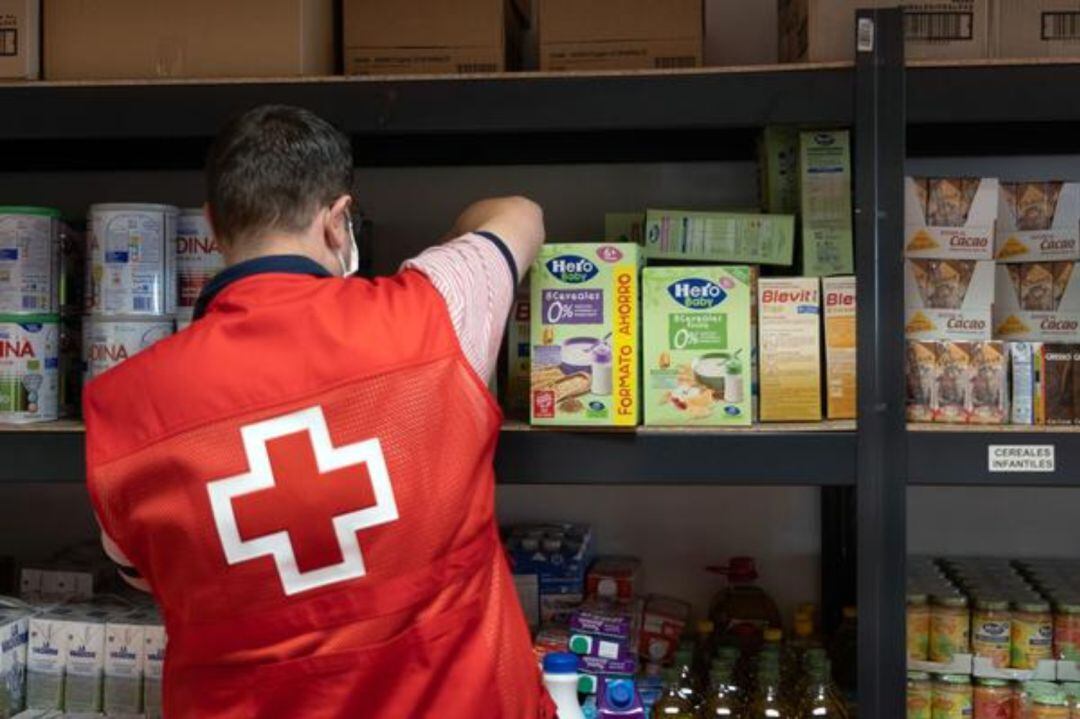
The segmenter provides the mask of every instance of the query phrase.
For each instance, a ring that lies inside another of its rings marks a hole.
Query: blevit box
[[[644,327],[643,349],[645,425],[717,426],[750,425],[752,421],[752,332],[751,319],[753,272],[748,266],[698,266],[694,267],[646,267],[642,274]]]
[[[639,342],[638,291],[639,247],[621,242],[617,244],[554,244],[543,247],[534,265],[531,278],[531,385],[530,400],[531,422],[542,425],[637,426],[639,414],[638,381]]]
[[[100,712],[102,708],[102,694],[105,657],[105,623],[101,619],[84,615],[66,625],[68,633],[65,650],[64,705],[66,711],[85,712]]]
[[[145,634],[146,626],[128,617],[121,617],[115,620],[107,622],[105,628],[105,646],[103,705],[105,713],[109,715],[124,714],[139,714],[142,710],[142,684],[145,662]]]
[[[758,281],[759,303],[759,346],[760,416],[762,421],[818,421],[822,418],[820,332],[821,318],[820,281],[816,278],[763,278]]]
[[[1044,182],[1001,182],[1000,187],[999,213],[996,231],[995,256],[999,262],[1059,261],[1080,259],[1080,183],[1048,181]]]
[[[990,261],[909,259],[904,261],[905,283],[905,337],[916,340],[934,340],[983,341],[991,339],[991,309],[994,301],[995,265]]]
[[[993,312],[995,338],[1010,341],[1080,342],[1080,274],[1077,270],[1077,263],[1066,261],[1000,265],[996,269],[996,282]]]
[[[993,178],[953,177],[906,177],[905,182],[905,256],[911,258],[971,260],[993,260],[994,254],[995,224],[998,218],[999,182]]]
[[[801,132],[799,138],[799,190],[801,211],[802,263],[802,275],[810,277],[844,275],[854,273],[850,136],[847,130]]]
[[[696,212],[651,209],[647,211],[643,255],[648,259],[667,259],[746,264],[791,265],[794,251],[795,219],[793,215],[776,215],[728,212]]]
[[[830,419],[854,419],[856,415],[856,279],[852,277],[829,277],[822,280],[824,317],[826,380],[826,416]]]

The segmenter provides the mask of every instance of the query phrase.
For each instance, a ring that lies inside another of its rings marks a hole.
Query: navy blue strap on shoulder
[[[318,277],[332,277],[333,275],[321,265],[310,258],[300,255],[272,255],[251,259],[228,267],[217,274],[202,290],[194,308],[194,319],[199,319],[204,315],[212,302],[226,287],[244,278],[259,274],[273,273],[282,274],[300,274]]]
[[[487,231],[479,231],[473,233],[491,241],[501,253],[506,261],[513,280],[513,287],[516,288],[519,282],[519,271],[517,267],[516,262],[506,243],[497,234]]]

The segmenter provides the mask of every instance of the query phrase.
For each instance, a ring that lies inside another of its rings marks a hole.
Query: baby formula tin
[[[54,420],[59,416],[59,327],[57,315],[38,315],[0,315],[0,422],[20,424]]]
[[[224,267],[224,259],[202,209],[182,209],[179,216],[177,254],[178,290],[178,309],[193,308],[204,285]]]
[[[125,360],[173,333],[174,324],[172,318],[113,317],[86,316],[83,325],[83,348],[86,381],[91,379],[116,366]]]
[[[0,207],[0,313],[55,313],[58,307],[59,237],[60,213],[54,209],[35,207]]]
[[[160,316],[173,315],[176,305],[176,249],[178,210],[172,206],[143,204],[98,204],[90,207],[87,255],[86,308],[90,314]]]
[[[84,222],[77,224],[65,221],[59,225],[59,306],[62,313],[77,314],[81,312],[85,296],[84,284],[86,276],[86,227]]]

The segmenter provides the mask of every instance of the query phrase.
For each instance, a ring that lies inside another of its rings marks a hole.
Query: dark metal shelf
[[[855,482],[855,433],[853,423],[733,430],[700,431],[648,429],[581,432],[541,429],[510,423],[503,430],[495,468],[502,484],[630,485],[853,486]],[[81,482],[84,476],[84,433],[79,422],[66,423],[0,430],[0,482]]]
[[[1033,487],[1080,487],[1080,432],[1067,428],[1002,427],[998,428],[943,428],[939,426],[921,427],[913,424],[907,433],[909,485],[936,486]],[[990,445],[1054,446],[1055,464],[1053,472],[990,472],[989,467],[989,449]]]

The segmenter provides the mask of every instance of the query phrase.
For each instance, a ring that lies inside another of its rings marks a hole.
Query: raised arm
[[[481,200],[467,207],[458,218],[449,235],[450,240],[472,232],[490,233],[500,238],[513,258],[518,278],[524,277],[545,239],[544,219],[542,208],[530,199],[518,196]]]

